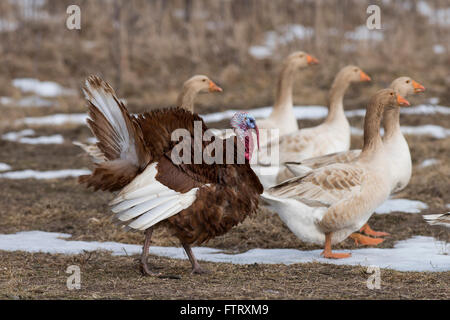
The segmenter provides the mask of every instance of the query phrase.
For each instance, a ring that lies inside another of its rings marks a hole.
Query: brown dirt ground
[[[369,276],[364,268],[311,263],[288,265],[242,265],[203,263],[212,272],[206,275],[191,275],[189,262],[157,257],[152,258],[151,267],[155,269],[164,269],[164,273],[181,275],[181,279],[162,279],[142,276],[139,272],[137,262],[134,256],[113,257],[106,253],[98,252],[70,256],[39,253],[29,254],[18,252],[0,252],[1,265],[0,282],[0,299],[134,299],[431,299],[446,299],[450,297],[448,287],[450,273],[435,273],[401,272],[386,270],[381,270],[381,290],[369,290],[365,284]],[[67,290],[66,281],[68,276],[65,272],[68,265],[79,265],[81,272],[81,290]]]
[[[309,299],[314,298],[341,299],[345,298],[356,299],[449,299],[450,272],[437,273],[401,272],[382,270],[382,290],[368,290],[364,284],[368,276],[363,268],[320,264],[272,265],[257,265],[241,266],[222,263],[203,263],[212,273],[205,276],[191,276],[188,262],[151,256],[151,264],[165,272],[181,275],[181,280],[156,279],[141,277],[135,257],[116,257],[100,252],[71,256],[14,252],[0,252],[0,294],[0,299],[73,298],[77,299],[110,298],[186,299],[217,298]],[[2,180],[0,192],[0,233],[13,233],[26,230],[36,230],[71,233],[74,240],[114,241],[142,244],[143,233],[123,231],[112,223],[107,204],[113,195],[102,192],[94,193],[77,184],[75,179],[45,180]],[[448,161],[450,138],[438,139],[422,136],[408,136],[414,167],[410,184],[398,197],[425,201],[430,207],[421,214],[446,212],[446,204],[450,203],[450,165]],[[0,140],[0,161],[12,164],[14,170],[32,169],[47,170],[90,167],[89,159],[70,141],[75,140],[83,141],[91,135],[86,127],[72,125],[60,127],[35,127],[37,135],[62,134],[66,140],[63,145],[28,145]],[[263,207],[258,214],[248,219],[225,235],[212,240],[205,245],[232,251],[243,251],[253,248],[296,248],[304,250],[318,249],[318,246],[302,243],[286,228],[277,215]],[[407,239],[414,235],[431,236],[449,242],[448,228],[427,226],[420,214],[409,214],[397,212],[387,215],[374,215],[370,221],[372,228],[391,233],[379,247],[383,248],[392,247],[396,241]],[[68,291],[65,286],[65,268],[71,264],[82,264],[83,288],[79,291]],[[402,125],[419,125],[431,123],[448,127],[450,116],[435,115],[419,116],[402,116]],[[179,241],[160,228],[154,236],[154,245],[177,246]],[[429,158],[440,159],[440,164],[421,169],[417,165]],[[336,246],[336,250],[356,248],[350,239]],[[0,132],[24,129],[20,126],[4,125]],[[353,136],[352,148],[361,147],[362,138]],[[353,126],[362,127],[362,118],[353,118],[349,120]],[[316,125],[318,121],[303,121],[302,126]],[[32,115],[47,115],[48,111],[31,111]],[[218,128],[226,126],[224,122],[210,125]],[[82,112],[76,107],[72,111]]]

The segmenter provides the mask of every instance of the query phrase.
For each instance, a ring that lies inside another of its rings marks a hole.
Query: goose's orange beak
[[[360,81],[364,82],[371,81],[371,78],[365,73],[361,70],[360,73]]]
[[[400,95],[398,93],[397,95],[397,101],[398,105],[403,106],[410,106],[410,105],[409,101],[408,101]]]
[[[414,92],[417,93],[423,92],[425,91],[425,87],[419,83],[413,80],[412,83],[412,84],[414,88]]]
[[[209,85],[209,92],[221,92],[224,90],[221,87],[217,86],[214,82],[210,80]]]
[[[310,55],[307,55],[307,61],[308,65],[320,64],[319,63],[319,61],[314,57]]]

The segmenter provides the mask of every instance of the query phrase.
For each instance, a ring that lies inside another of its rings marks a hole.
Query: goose
[[[450,228],[450,212],[446,212],[448,213],[440,214],[435,214],[427,215],[423,215],[423,217],[427,223],[428,223],[431,225],[439,225],[444,226],[448,228]]]
[[[204,141],[200,136],[200,144],[196,134],[207,135],[207,127],[199,115],[178,107],[156,110],[135,116],[131,115],[123,104],[116,96],[110,85],[97,76],[90,76],[86,81],[83,91],[88,102],[88,126],[98,140],[97,146],[107,160],[96,164],[91,174],[78,177],[80,183],[98,190],[118,192],[110,203],[111,209],[119,223],[128,229],[144,231],[145,237],[141,259],[141,266],[144,274],[156,276],[161,275],[150,270],[147,264],[148,253],[153,230],[159,226],[168,228],[180,241],[190,260],[193,273],[204,273],[191,249],[191,244],[200,244],[210,239],[228,232],[231,228],[244,220],[248,215],[256,213],[263,188],[248,163],[254,148],[252,130],[256,130],[258,136],[256,121],[251,115],[243,112],[236,113],[232,119],[231,123],[236,135],[227,140]],[[201,151],[200,156],[209,148],[211,155],[217,151],[216,146],[223,146],[223,157],[219,153],[217,162],[195,164],[196,150]],[[182,141],[173,140],[174,133],[181,134]]]
[[[329,97],[330,101],[328,115],[322,124],[314,127],[301,129],[289,134],[280,137],[279,141],[274,141],[270,144],[262,147],[258,154],[258,163],[262,166],[273,166],[273,177],[261,177],[264,186],[268,186],[285,180],[283,166],[283,162],[297,161],[330,153],[348,150],[350,146],[350,126],[344,112],[343,101],[344,95],[351,83],[358,82],[366,82],[372,79],[358,67],[353,65],[349,65],[341,69],[336,75],[330,90]],[[278,148],[278,162],[274,164],[271,156],[272,148]],[[261,168],[259,172],[263,172]]]
[[[408,144],[400,128],[400,108],[389,108],[384,111],[383,119],[384,135],[382,140],[386,153],[390,160],[389,163],[391,175],[391,194],[392,194],[404,189],[408,184],[410,180],[412,172],[412,162]],[[296,176],[300,176],[313,169],[328,165],[334,163],[347,163],[356,159],[362,151],[357,149],[304,160],[299,163],[286,163],[287,169],[282,173],[283,177],[287,179]],[[425,92],[425,87],[411,78],[406,76],[402,76],[394,80],[390,86],[395,92],[403,97],[416,93]],[[368,235],[375,236],[388,236],[389,234],[385,232],[373,231],[368,224],[365,224],[360,231]]]
[[[216,84],[205,75],[195,75],[183,83],[182,90],[178,96],[177,101],[177,106],[184,109],[194,113],[194,102],[196,98],[199,93],[214,92],[221,92],[224,90]]]
[[[284,61],[282,65],[282,69],[279,75],[276,92],[276,97],[273,109],[270,115],[267,119],[257,119],[257,124],[260,129],[278,129],[280,136],[294,132],[298,130],[297,120],[294,114],[293,105],[293,99],[292,95],[294,79],[297,70],[305,68],[309,66],[318,64],[319,62],[316,58],[302,51],[298,51],[289,55]],[[261,135],[260,139],[261,139],[260,143],[262,147],[268,142],[269,138],[265,135]]]
[[[224,90],[216,84],[205,75],[195,75],[190,78],[184,82],[182,89],[178,96],[177,101],[177,106],[190,112],[194,113],[194,105],[195,99],[199,93],[216,92],[221,92]],[[106,159],[102,153],[95,144],[87,144],[77,141],[73,141],[73,144],[79,147],[85,151],[91,158],[94,162],[98,163],[106,161]]]
[[[294,177],[263,192],[262,197],[296,236],[303,241],[324,245],[322,256],[335,259],[350,257],[351,253],[333,253],[331,246],[342,241],[365,224],[375,209],[387,199],[390,193],[390,181],[389,160],[384,149],[379,131],[381,119],[384,109],[394,108],[397,104],[405,107],[410,103],[390,88],[381,90],[371,97],[367,109],[364,124],[364,144],[361,154],[353,161],[349,163],[336,163],[313,170],[301,177]]]

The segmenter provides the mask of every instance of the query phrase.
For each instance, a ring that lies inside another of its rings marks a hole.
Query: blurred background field
[[[244,109],[273,103],[274,90],[281,60],[293,51],[301,49],[317,57],[322,64],[300,72],[294,90],[294,103],[325,105],[327,101],[327,91],[337,71],[346,64],[357,64],[373,78],[373,84],[369,86],[355,86],[346,96],[346,108],[361,107],[367,95],[389,84],[396,76],[407,75],[426,85],[428,97],[438,97],[442,105],[449,105],[450,65],[450,9],[448,0],[378,0],[374,1],[354,0],[294,0],[231,0],[217,1],[195,0],[133,0],[129,1],[111,0],[15,0],[0,2],[0,97],[17,97],[22,94],[10,81],[17,78],[32,78],[55,81],[64,86],[78,91],[83,80],[90,74],[101,74],[126,99],[132,112],[174,104],[182,83],[193,74],[206,74],[224,88],[223,95],[201,97],[197,110],[202,113],[230,108]],[[68,30],[65,25],[67,17],[66,9],[72,3],[81,7],[81,30]],[[382,29],[369,31],[366,26],[368,4],[380,5]],[[80,111],[84,109],[81,101],[72,98],[57,105],[60,110]]]

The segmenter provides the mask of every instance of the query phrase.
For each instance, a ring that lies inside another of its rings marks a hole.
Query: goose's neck
[[[283,65],[283,67],[278,80],[276,98],[273,113],[275,115],[289,110],[293,108],[293,97],[292,99],[293,86],[295,71],[289,64]]]
[[[184,86],[182,91],[179,95],[177,101],[177,106],[193,113],[194,111],[194,102],[196,97],[199,91],[192,87]]]
[[[382,145],[382,140],[380,134],[380,126],[383,109],[383,105],[379,102],[375,102],[367,108],[367,110],[364,122],[364,143],[361,155],[361,158],[370,158]]]
[[[327,117],[325,120],[325,122],[329,123],[341,118],[345,117],[343,103],[344,95],[349,86],[349,82],[345,80],[338,76],[334,81],[331,88],[329,98],[329,108]]]
[[[400,126],[400,110],[399,106],[394,108],[384,110],[383,120],[384,134],[384,139],[389,139],[398,134],[401,133]]]

